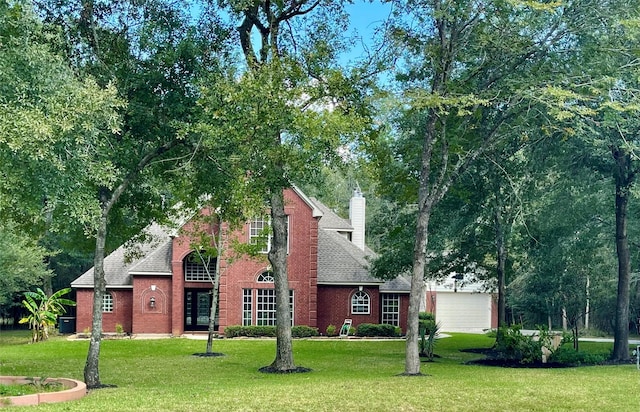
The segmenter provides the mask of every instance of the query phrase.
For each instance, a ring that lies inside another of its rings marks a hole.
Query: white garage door
[[[442,292],[438,292],[436,299],[436,321],[441,323],[441,331],[446,332],[481,332],[491,327],[491,295],[478,293]]]

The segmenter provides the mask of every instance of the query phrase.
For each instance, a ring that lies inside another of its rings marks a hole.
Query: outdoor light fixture
[[[360,290],[358,291],[363,291],[363,286],[360,285],[358,289]]]
[[[156,304],[155,297],[152,296],[150,299],[149,303],[151,308],[155,308],[155,302]]]

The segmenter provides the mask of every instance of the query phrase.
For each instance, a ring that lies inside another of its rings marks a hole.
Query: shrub
[[[574,350],[572,347],[565,346],[561,346],[551,355],[549,360],[550,362],[559,363],[572,366],[589,365],[594,365],[603,363],[606,359],[608,355]]]
[[[533,336],[528,336],[522,335],[520,325],[512,325],[514,326],[500,328],[498,334],[500,337],[496,344],[496,349],[500,354],[502,359],[516,361],[522,364],[530,364],[542,361],[542,349],[545,339],[535,340]]]
[[[309,326],[303,325],[292,326],[292,337],[295,338],[299,338],[314,337],[319,335],[318,329],[317,328],[313,328]]]
[[[419,320],[430,320],[435,321],[435,316],[433,313],[427,312],[419,312]]]
[[[326,331],[326,335],[332,337],[332,336],[336,336],[337,329],[335,325],[330,324],[330,325],[327,326]]]
[[[392,325],[386,324],[374,324],[364,323],[359,325],[356,330],[356,335],[366,337],[392,337],[397,336],[396,331],[396,327]]]
[[[432,313],[428,312],[419,312],[419,334],[422,336],[427,335],[431,335],[436,329],[436,324],[435,317]]]
[[[276,326],[247,326],[233,325],[225,328],[224,334],[226,338],[245,337],[276,337]],[[317,328],[302,325],[292,326],[292,337],[297,338],[316,336],[319,334]]]
[[[245,326],[235,325],[226,327],[224,333],[226,338],[243,337],[276,337],[276,330],[275,326]]]
[[[123,325],[119,323],[116,323],[115,326],[115,332],[118,334],[123,334],[124,332]]]

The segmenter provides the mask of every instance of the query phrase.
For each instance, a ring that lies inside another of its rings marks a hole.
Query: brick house
[[[403,277],[387,282],[371,277],[367,270],[367,257],[375,254],[365,246],[365,198],[356,191],[350,202],[350,220],[343,219],[316,199],[308,197],[297,188],[285,190],[285,211],[288,216],[288,273],[293,324],[317,327],[322,334],[330,324],[339,328],[347,317],[356,326],[361,323],[390,323],[406,330],[410,283]],[[187,235],[194,222],[187,222],[180,231],[153,224],[147,229],[149,241],[136,245],[134,254],[123,245],[105,258],[107,292],[103,301],[103,331],[112,333],[119,323],[128,334],[170,334],[175,336],[207,329],[210,310],[212,286],[202,264],[195,257]],[[216,324],[220,333],[229,325],[275,325],[275,297],[269,263],[265,254],[256,258],[231,259],[229,253],[222,253],[220,264],[219,304]],[[71,285],[76,291],[77,307],[76,330],[81,331],[91,327],[93,288],[93,268],[74,280]],[[230,230],[226,224],[211,224],[205,229],[215,236],[221,229],[227,241],[252,242],[265,226],[265,220],[258,217],[237,230]]]

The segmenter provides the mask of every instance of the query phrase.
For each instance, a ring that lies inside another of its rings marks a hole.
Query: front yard
[[[296,365],[313,369],[312,373],[285,375],[261,374],[258,369],[271,363],[275,355],[275,341],[270,339],[252,340],[216,340],[213,351],[225,353],[223,357],[195,357],[191,354],[204,351],[206,341],[182,339],[139,340],[109,340],[103,342],[100,365],[102,382],[118,387],[93,391],[81,400],[69,403],[38,406],[37,411],[196,411],[200,410],[291,411],[325,411],[344,410],[367,411],[551,411],[555,410],[598,411],[640,411],[640,374],[635,365],[547,369],[521,369],[488,367],[462,364],[480,355],[459,351],[464,348],[490,347],[494,341],[482,335],[456,334],[438,341],[435,352],[439,357],[432,363],[424,363],[422,377],[396,376],[404,370],[404,341],[336,340],[295,340],[294,347]],[[88,341],[70,341],[57,337],[43,343],[27,344],[28,334],[16,337],[14,333],[2,331],[0,335],[0,375],[81,378],[88,345]],[[608,351],[612,343],[581,343],[581,350]]]

